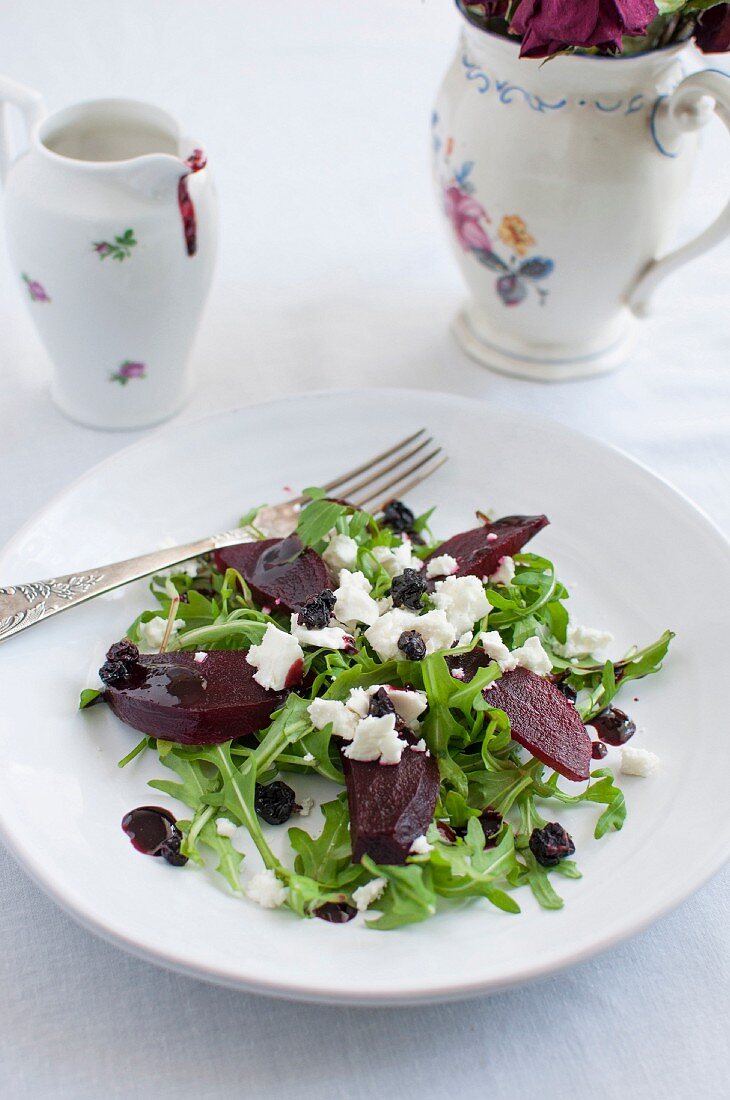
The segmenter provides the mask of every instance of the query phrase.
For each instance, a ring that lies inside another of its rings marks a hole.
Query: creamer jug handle
[[[671,95],[659,97],[654,105],[650,122],[651,137],[656,147],[657,155],[672,158],[678,157],[683,134],[700,129],[716,114],[730,131],[730,74],[721,70],[707,69],[688,76],[682,81]],[[665,277],[687,262],[700,255],[730,235],[730,201],[718,217],[701,233],[687,243],[664,256],[650,261],[639,275],[626,296],[627,304],[635,315],[642,317],[647,315],[654,290]]]
[[[44,117],[46,110],[42,96],[32,89],[4,76],[0,76],[0,182],[4,182],[8,171],[14,159],[14,154],[11,148],[8,113],[10,107],[15,107],[20,111],[28,136],[33,126]]]

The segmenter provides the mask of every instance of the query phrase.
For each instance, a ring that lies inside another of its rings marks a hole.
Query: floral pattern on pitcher
[[[51,299],[43,286],[40,282],[31,279],[25,273],[21,277],[26,284],[32,301],[37,302],[45,302],[50,303]]]
[[[144,379],[147,377],[146,370],[146,364],[138,361],[125,360],[116,371],[111,374],[110,381],[117,382],[121,385],[127,385],[129,381],[137,379]]]
[[[470,176],[474,167],[474,161],[467,161],[451,173],[443,187],[444,210],[458,243],[480,263],[497,275],[495,290],[504,305],[509,307],[518,305],[526,299],[531,288],[536,292],[540,304],[544,304],[548,291],[539,284],[551,274],[554,268],[554,260],[541,256],[528,256],[531,247],[538,244],[520,215],[510,214],[502,217],[496,235],[509,251],[506,257],[496,251],[490,229],[493,220],[475,196],[475,188]],[[453,147],[453,139],[449,138],[445,148],[445,162],[447,166]]]
[[[138,244],[133,229],[129,228],[121,235],[115,235],[113,241],[104,240],[93,242],[92,248],[102,261],[108,257],[121,262],[131,257],[133,248]]]

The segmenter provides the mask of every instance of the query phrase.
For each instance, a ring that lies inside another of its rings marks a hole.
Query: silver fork
[[[56,614],[130,582],[161,571],[211,551],[252,540],[253,536],[250,527],[241,527],[196,541],[161,550],[82,572],[0,588],[0,642]],[[410,491],[438,470],[448,460],[443,451],[423,428],[368,461],[322,485],[327,494],[336,493],[358,507],[367,508],[376,515],[382,512],[389,501]],[[300,496],[292,500],[260,508],[252,523],[268,537],[285,537],[296,529],[299,511],[309,498]]]

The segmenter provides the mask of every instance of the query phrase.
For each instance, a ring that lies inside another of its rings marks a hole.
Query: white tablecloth
[[[622,373],[587,382],[546,386],[501,378],[473,365],[455,347],[446,327],[463,293],[430,192],[426,130],[431,99],[451,53],[458,23],[448,0],[316,0],[290,5],[234,0],[4,0],[0,14],[0,71],[42,89],[53,107],[88,97],[122,94],[155,101],[177,113],[204,143],[218,179],[222,211],[222,250],[212,297],[197,345],[198,388],[181,420],[249,401],[312,388],[392,384],[448,390],[552,416],[628,450],[681,487],[730,532],[730,375],[728,371],[730,249],[725,246],[664,286],[655,318],[645,323],[632,362]],[[154,968],[93,937],[57,909],[0,850],[0,1095],[11,1098],[185,1097],[318,1098],[433,1097],[700,1097],[704,1100],[728,1096],[728,872],[723,873],[657,926],[601,957],[533,986],[469,1003],[388,1011],[301,1006],[239,994]],[[92,432],[65,421],[46,398],[48,366],[6,265],[0,258],[0,541],[72,479],[137,436]],[[684,229],[694,232],[723,202],[728,159],[720,131],[712,131]]]

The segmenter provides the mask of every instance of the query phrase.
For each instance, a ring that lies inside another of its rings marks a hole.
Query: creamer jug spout
[[[167,201],[176,196],[179,181],[191,171],[184,160],[177,156],[161,153],[145,155],[116,164],[115,173],[119,183],[139,195],[143,195],[148,198]]]

